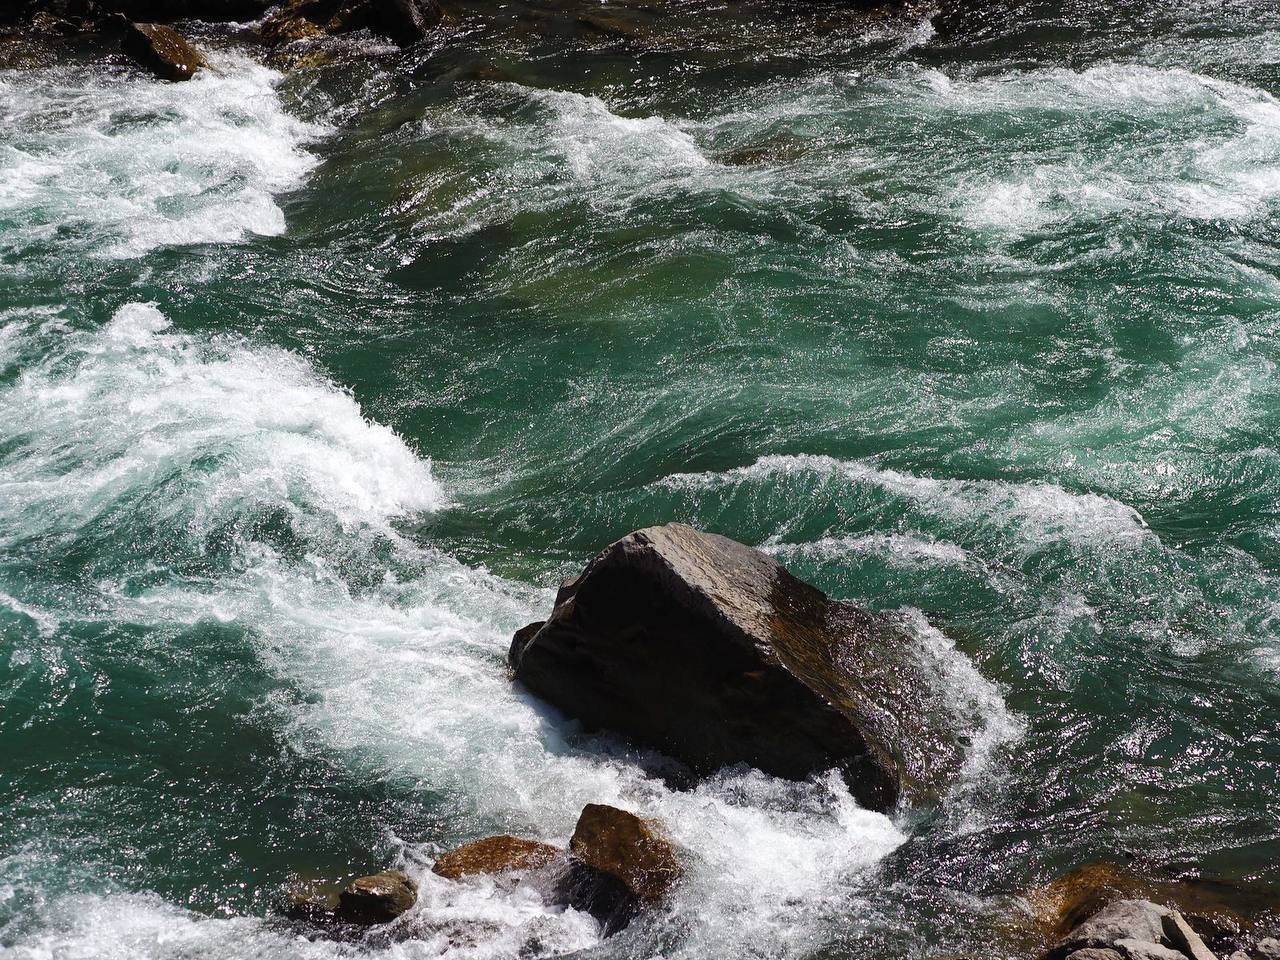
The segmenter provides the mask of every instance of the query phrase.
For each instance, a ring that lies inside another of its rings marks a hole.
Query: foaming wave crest
[[[977,522],[1015,527],[1024,549],[1034,549],[1046,543],[1063,539],[1081,542],[1097,539],[1109,542],[1141,541],[1150,534],[1139,512],[1109,497],[1090,493],[1076,494],[1052,483],[1014,483],[990,480],[937,479],[879,467],[865,461],[846,461],[823,455],[767,455],[750,465],[721,472],[671,475],[658,482],[668,488],[711,490],[795,477],[842,481],[902,500],[927,513],[962,522]],[[933,559],[942,560],[935,548]],[[959,559],[954,553],[946,559]]]
[[[964,118],[963,129],[981,131],[971,147],[992,152],[993,163],[983,164],[1005,172],[960,186],[954,198],[965,220],[975,226],[1021,232],[1076,218],[1152,212],[1198,220],[1246,220],[1266,214],[1280,195],[1280,102],[1263,90],[1178,69],[1163,69],[1127,64],[1108,64],[1078,72],[1057,68],[964,80],[930,70],[914,77],[903,89],[914,89],[927,113]],[[1020,117],[1019,133],[981,133],[983,118]]]
[[[0,430],[15,443],[0,468],[1,523],[10,535],[27,537],[82,529],[125,503],[137,502],[156,524],[181,526],[188,534],[206,533],[235,516],[272,506],[300,518],[305,507],[322,510],[343,526],[385,522],[391,515],[440,507],[445,495],[429,469],[393,432],[364,418],[354,399],[321,378],[302,358],[281,350],[255,348],[231,338],[206,342],[170,330],[166,318],[151,304],[131,304],[121,308],[102,330],[66,335],[66,346],[25,371],[5,392],[0,409]]]
[[[3,251],[10,256],[47,249],[82,249],[94,257],[134,258],[164,245],[238,241],[251,234],[276,235],[285,231],[284,216],[271,194],[296,186],[318,162],[303,146],[324,131],[287,115],[274,89],[279,75],[244,57],[224,54],[213,57],[213,68],[182,84],[62,70],[0,74],[0,115],[5,116],[6,130],[0,141],[0,224],[5,225]]]

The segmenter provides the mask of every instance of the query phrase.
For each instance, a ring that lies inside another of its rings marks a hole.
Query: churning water
[[[607,31],[567,7],[550,17],[519,4],[460,13],[459,34],[441,45],[280,76],[215,36],[214,71],[168,86],[92,64],[0,73],[0,954],[17,958],[512,957],[910,957],[986,943],[1031,885],[1085,860],[1122,856],[1239,881],[1280,881],[1273,800],[1280,757],[1280,379],[1280,13],[1264,3],[1124,3],[1102,22],[1082,4],[985,5],[981,17],[932,12],[875,21],[830,9],[688,3],[617,9]],[[653,773],[659,761],[582,730],[511,686],[503,659],[512,630],[546,613],[557,581],[631,528],[677,519],[761,546],[828,591],[900,617],[967,733],[965,775],[938,810],[888,817],[860,809],[834,775],[797,785],[738,768],[680,790]],[[605,941],[591,918],[482,881],[450,884],[428,872],[434,854],[500,830],[562,842],[586,801],[612,802],[661,817],[687,854],[688,877],[671,904]],[[422,881],[415,940],[337,944],[302,940],[272,912],[280,891],[298,879],[345,876],[396,862]]]

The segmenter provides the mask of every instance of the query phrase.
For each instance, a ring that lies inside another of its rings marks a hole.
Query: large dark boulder
[[[592,728],[610,730],[681,760],[699,773],[742,762],[783,778],[803,779],[816,772],[839,767],[859,800],[874,809],[889,809],[902,797],[930,797],[958,763],[958,741],[909,637],[890,620],[828,597],[790,574],[773,558],[726,538],[674,524],[637,531],[608,547],[559,592],[550,618],[517,632],[509,654],[516,677],[531,691]]]

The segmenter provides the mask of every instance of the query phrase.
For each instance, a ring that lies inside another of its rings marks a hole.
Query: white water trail
[[[826,455],[765,455],[750,465],[725,471],[670,475],[658,482],[669,489],[708,490],[774,481],[788,477],[841,481],[858,488],[869,488],[908,502],[928,514],[961,523],[986,522],[1013,529],[1022,551],[1030,552],[1054,541],[1128,543],[1140,543],[1152,536],[1138,511],[1112,498],[1094,493],[1073,493],[1053,483],[1017,483],[989,480],[938,479],[880,467],[863,460],[840,460]],[[784,549],[801,550],[800,545],[789,545]],[[943,559],[935,549],[933,560]],[[953,552],[949,559],[960,559]]]

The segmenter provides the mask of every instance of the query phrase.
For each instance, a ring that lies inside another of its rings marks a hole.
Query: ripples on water
[[[203,79],[169,87],[81,66],[0,76],[0,748],[13,775],[0,780],[0,945],[19,957],[540,956],[586,948],[601,956],[907,956],[983,942],[1027,885],[1087,859],[1134,855],[1161,869],[1276,882],[1277,612],[1276,204],[1280,186],[1280,20],[1256,3],[1183,5],[1175,12],[1134,2],[1104,25],[1087,11],[1042,4],[868,22],[847,11],[673,8],[460,11],[461,37],[433,49],[281,77],[229,49]],[[798,785],[735,770],[681,792],[648,773],[654,760],[587,736],[510,688],[502,660],[510,631],[548,608],[556,579],[629,528],[676,518],[759,544],[832,593],[898,613],[945,686],[970,735],[967,775],[939,811],[891,819],[859,809],[835,777]],[[689,879],[669,908],[602,944],[589,918],[428,874],[431,855],[452,844],[503,829],[561,841],[591,799],[657,812],[689,853]],[[453,948],[438,925],[402,946],[307,944],[269,918],[274,896],[293,877],[346,875],[397,858],[423,880],[422,919],[483,921],[477,944]]]

